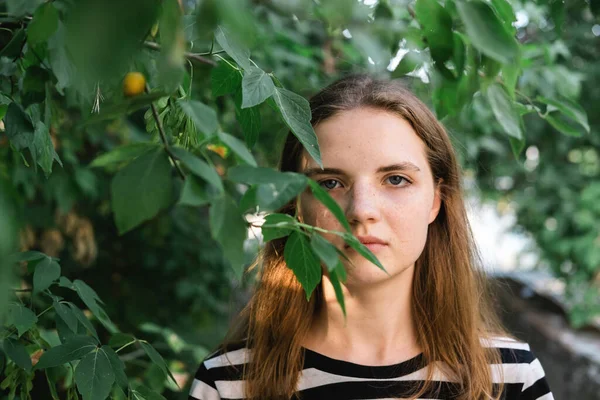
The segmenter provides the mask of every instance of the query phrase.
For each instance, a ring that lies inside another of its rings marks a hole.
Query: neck
[[[417,343],[411,307],[412,297],[413,266],[396,275],[376,284],[355,285],[343,287],[347,314],[345,319],[341,308],[336,299],[334,290],[328,278],[323,275],[323,301],[313,320],[305,346],[330,357],[367,365],[385,365],[397,363],[416,356],[421,351]]]

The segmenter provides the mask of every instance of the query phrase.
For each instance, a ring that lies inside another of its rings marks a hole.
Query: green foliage
[[[514,205],[518,225],[534,237],[546,264],[566,282],[571,322],[579,327],[600,313],[597,285],[600,261],[598,241],[600,155],[598,138],[599,116],[590,112],[600,97],[600,80],[590,28],[588,3],[543,5],[502,0],[440,1],[419,0],[411,5],[383,0],[372,6],[349,0],[326,2],[264,2],[252,7],[248,1],[132,1],[125,7],[118,1],[9,1],[1,5],[0,56],[0,305],[1,334],[0,373],[9,398],[128,398],[139,399],[186,398],[192,371],[226,329],[229,296],[253,283],[243,273],[256,254],[257,241],[247,233],[253,213],[266,216],[262,227],[263,241],[285,240],[285,259],[309,298],[325,273],[345,314],[342,282],[347,278],[339,252],[323,235],[336,235],[379,268],[386,271],[372,253],[353,236],[343,211],[323,187],[301,174],[272,170],[286,132],[294,134],[318,166],[323,164],[306,97],[341,74],[369,71],[379,76],[405,79],[453,132],[464,168],[474,173],[484,196]],[[295,215],[275,213],[306,190],[324,205],[339,222],[343,232],[331,232],[299,222]],[[129,70],[144,74],[146,93],[125,98],[121,80]],[[511,177],[511,188],[497,188],[497,177]],[[516,20],[515,10],[530,16],[527,26]],[[156,348],[140,338],[143,333],[156,339]]]

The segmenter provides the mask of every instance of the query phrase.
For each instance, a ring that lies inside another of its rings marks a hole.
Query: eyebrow
[[[377,173],[380,173],[396,171],[412,171],[419,172],[421,169],[411,162],[407,161],[377,168]],[[301,172],[302,173],[307,176],[310,177],[317,175],[323,175],[327,174],[338,175],[343,175],[344,171],[340,169],[336,168],[322,168],[317,167],[315,168],[309,168]]]

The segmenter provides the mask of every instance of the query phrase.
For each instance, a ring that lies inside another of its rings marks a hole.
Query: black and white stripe
[[[360,400],[373,399],[388,400],[406,397],[427,378],[427,364],[421,354],[411,359],[398,364],[385,366],[366,366],[333,359],[305,348],[305,363],[299,379],[298,388],[302,399],[308,400],[319,399]],[[529,345],[506,338],[481,341],[484,346],[500,348],[502,364],[490,364],[494,383],[500,383],[503,378],[504,385],[503,400],[553,400],[543,369],[539,361],[531,351]],[[241,344],[236,348],[231,348],[226,352],[219,351],[212,354],[201,364],[196,373],[189,396],[189,400],[211,400],[244,399],[243,390],[244,382],[241,378],[243,366],[249,359],[250,351]],[[434,388],[423,396],[421,400],[444,399],[452,399],[458,392],[459,384],[444,375],[438,361],[434,361]]]

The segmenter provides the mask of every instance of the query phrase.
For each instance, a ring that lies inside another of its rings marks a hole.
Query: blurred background
[[[282,105],[262,96],[249,105],[240,88],[242,75],[256,73],[262,89],[275,85],[306,97],[343,75],[359,71],[405,81],[434,111],[450,132],[462,165],[470,219],[485,265],[497,289],[497,305],[512,333],[529,342],[540,359],[556,399],[600,399],[600,116],[595,108],[600,102],[600,2],[596,0],[480,0],[476,1],[316,0],[131,0],[126,3],[116,0],[0,0],[0,315],[4,344],[0,354],[0,398],[80,398],[75,365],[32,371],[44,345],[59,346],[69,334],[91,332],[85,323],[58,307],[41,312],[62,299],[78,305],[97,330],[100,343],[117,350],[130,384],[121,386],[125,393],[143,398],[185,399],[197,365],[220,342],[235,312],[243,305],[253,284],[251,274],[240,280],[222,235],[214,234],[204,190],[179,180],[177,168],[164,175],[152,165],[141,165],[122,183],[127,159],[114,150],[124,145],[167,142],[200,152],[220,176],[243,156],[236,144],[246,145],[260,166],[275,167],[290,124],[280,116]],[[242,264],[250,263],[261,243],[259,229],[244,235]],[[239,140],[211,139],[207,120]],[[158,184],[178,195],[165,199],[155,190]],[[161,359],[136,339],[148,340]],[[242,197],[242,189],[232,183],[228,189]],[[191,112],[181,100],[198,101]],[[136,221],[127,220],[128,213],[143,213]],[[38,283],[53,292],[36,293]],[[111,396],[123,396],[114,386]]]

